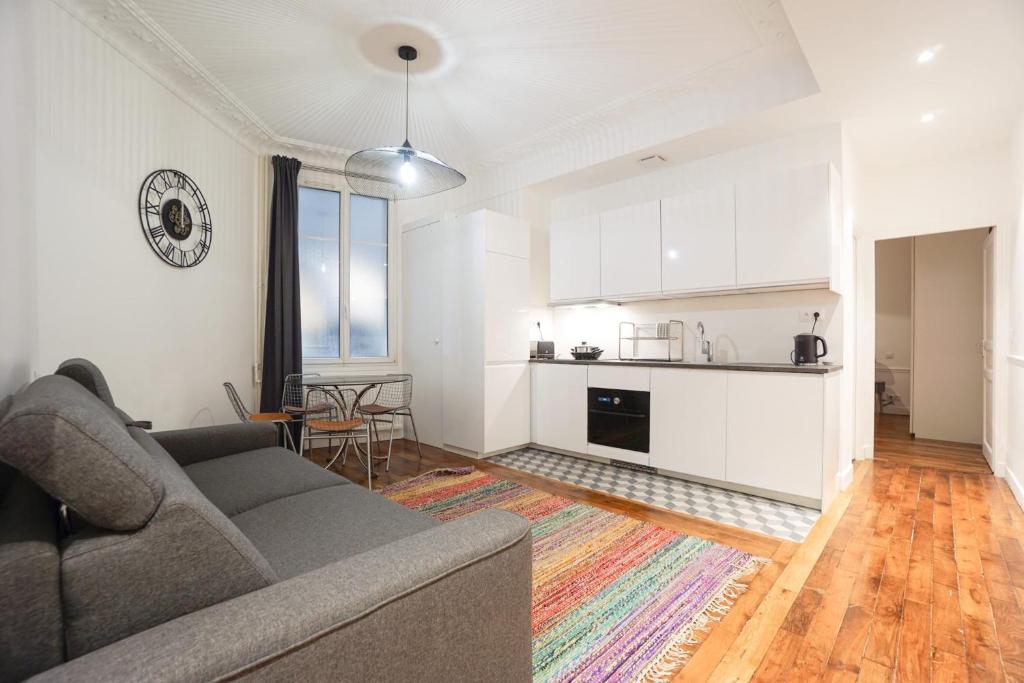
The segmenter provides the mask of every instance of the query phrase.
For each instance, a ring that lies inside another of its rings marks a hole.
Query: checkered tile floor
[[[527,448],[490,458],[491,462],[554,479],[675,511],[801,543],[821,514],[816,510],[656,474],[640,472],[579,458]]]

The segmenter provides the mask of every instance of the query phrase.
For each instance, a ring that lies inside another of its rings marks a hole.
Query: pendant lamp
[[[456,188],[466,183],[466,177],[460,172],[426,152],[413,148],[408,139],[409,117],[409,63],[417,58],[417,51],[414,47],[406,45],[398,48],[398,57],[406,62],[406,140],[400,147],[380,147],[359,151],[349,157],[345,166],[346,178],[353,191],[359,194],[398,200],[419,198]]]

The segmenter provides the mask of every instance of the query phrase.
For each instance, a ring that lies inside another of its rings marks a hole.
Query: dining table
[[[353,419],[362,400],[366,394],[386,384],[404,382],[409,375],[401,374],[355,374],[333,375],[310,375],[303,376],[302,381],[303,387],[307,389],[317,388],[330,392],[340,399],[340,403],[345,419]],[[367,472],[370,478],[379,476],[375,470],[371,454],[364,449],[357,440],[352,439],[358,456],[362,462],[362,456],[366,457]],[[344,397],[346,393],[353,395],[351,402]],[[343,448],[349,447],[347,442]]]

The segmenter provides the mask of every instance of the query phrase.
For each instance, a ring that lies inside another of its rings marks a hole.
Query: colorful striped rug
[[[485,508],[502,508],[525,516],[533,525],[533,659],[535,681],[602,681],[667,680],[686,663],[700,632],[723,616],[746,585],[738,580],[753,571],[761,560],[739,550],[562,498],[468,468],[438,470],[385,488],[382,493],[392,500],[446,522]]]

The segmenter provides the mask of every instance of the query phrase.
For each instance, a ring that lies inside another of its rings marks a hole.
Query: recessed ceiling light
[[[936,118],[935,112],[926,112],[921,115],[920,119],[922,123],[927,124],[932,123]]]
[[[932,62],[936,57],[938,53],[942,48],[942,45],[934,45],[918,53],[916,60],[918,64],[926,64]]]

